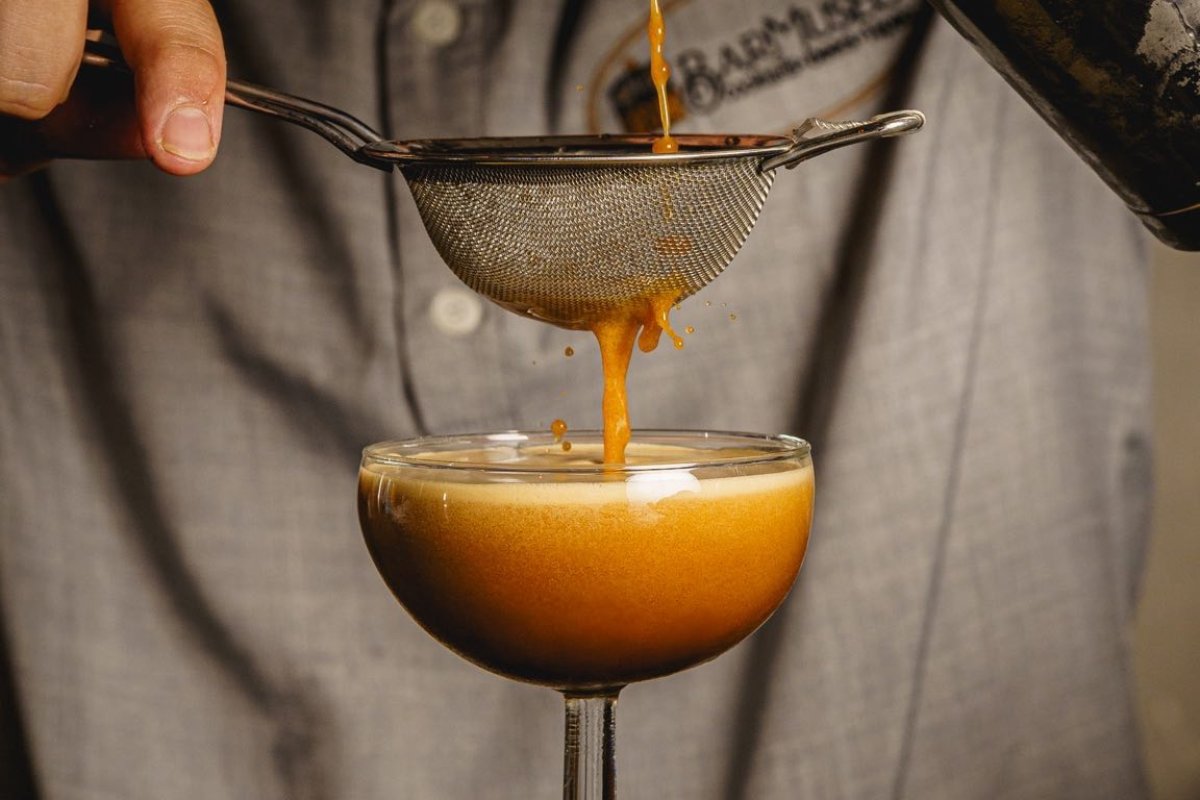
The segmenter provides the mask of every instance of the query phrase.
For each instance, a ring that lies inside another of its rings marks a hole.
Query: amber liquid
[[[369,468],[360,472],[359,513],[372,558],[395,596],[429,633],[463,657],[503,676],[562,689],[612,688],[684,669],[720,654],[756,629],[778,606],[792,586],[804,556],[812,513],[813,475],[811,467],[786,462],[761,473],[698,479],[684,469],[642,484],[628,476],[512,483],[480,483],[437,470]],[[579,444],[571,455],[597,461],[600,453]]]
[[[663,134],[653,143],[653,153],[672,153],[678,151],[678,143],[670,136],[670,116],[667,89],[670,71],[664,55],[665,31],[665,21],[658,0],[650,0],[650,13],[647,28],[651,60],[650,71],[652,81],[656,89]]]
[[[662,333],[666,332],[678,350],[684,346],[683,340],[670,328],[669,313],[678,295],[675,291],[644,300],[640,308],[635,304],[614,314],[591,321],[591,329],[598,342],[604,376],[602,405],[604,438],[603,461],[609,464],[623,464],[626,446],[631,436],[626,385],[627,374],[635,343],[642,352],[651,352],[657,347]]]

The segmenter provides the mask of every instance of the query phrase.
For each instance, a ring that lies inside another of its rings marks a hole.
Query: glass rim
[[[427,436],[377,442],[363,448],[360,468],[370,465],[410,467],[451,472],[486,472],[510,474],[602,475],[647,473],[705,468],[752,465],[810,457],[811,445],[804,439],[788,434],[767,434],[727,431],[663,429],[638,429],[632,433],[631,444],[650,438],[690,440],[727,439],[747,445],[770,445],[771,449],[750,455],[731,456],[695,461],[648,464],[602,464],[526,465],[496,462],[457,462],[420,458],[419,454],[439,445],[474,441],[478,449],[497,444],[545,441],[552,445],[555,441],[552,432],[541,430],[515,430]],[[588,437],[598,442],[602,440],[602,431],[590,429],[567,432],[567,439]],[[402,447],[419,455],[406,455],[393,452]]]

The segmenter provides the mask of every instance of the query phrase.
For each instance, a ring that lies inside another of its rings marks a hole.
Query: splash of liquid
[[[675,298],[671,295],[661,295],[650,300],[648,315],[643,321],[643,329],[638,341],[639,349],[643,352],[651,352],[656,348],[662,334],[666,333],[676,349],[683,349],[684,341],[671,327],[669,321],[669,313],[675,305]]]

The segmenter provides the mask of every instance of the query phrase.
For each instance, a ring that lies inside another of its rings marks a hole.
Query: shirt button
[[[430,307],[430,315],[434,325],[441,333],[451,336],[465,336],[476,330],[482,320],[483,314],[482,302],[475,294],[465,289],[451,288],[443,288],[435,294]]]
[[[462,13],[458,6],[449,0],[422,0],[414,10],[411,24],[415,36],[423,42],[431,46],[440,47],[450,44],[458,38],[462,25]]]

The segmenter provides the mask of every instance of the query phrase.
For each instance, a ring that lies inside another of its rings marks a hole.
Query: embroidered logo
[[[765,15],[755,24],[705,46],[685,49],[672,57],[673,74],[669,85],[672,119],[690,113],[700,115],[712,113],[727,102],[759,91],[851,52],[867,42],[889,38],[905,30],[920,6],[913,0],[823,0],[806,8],[793,3],[780,12]],[[645,62],[630,61],[609,87],[608,96],[627,131],[649,131],[658,128],[657,105]]]

